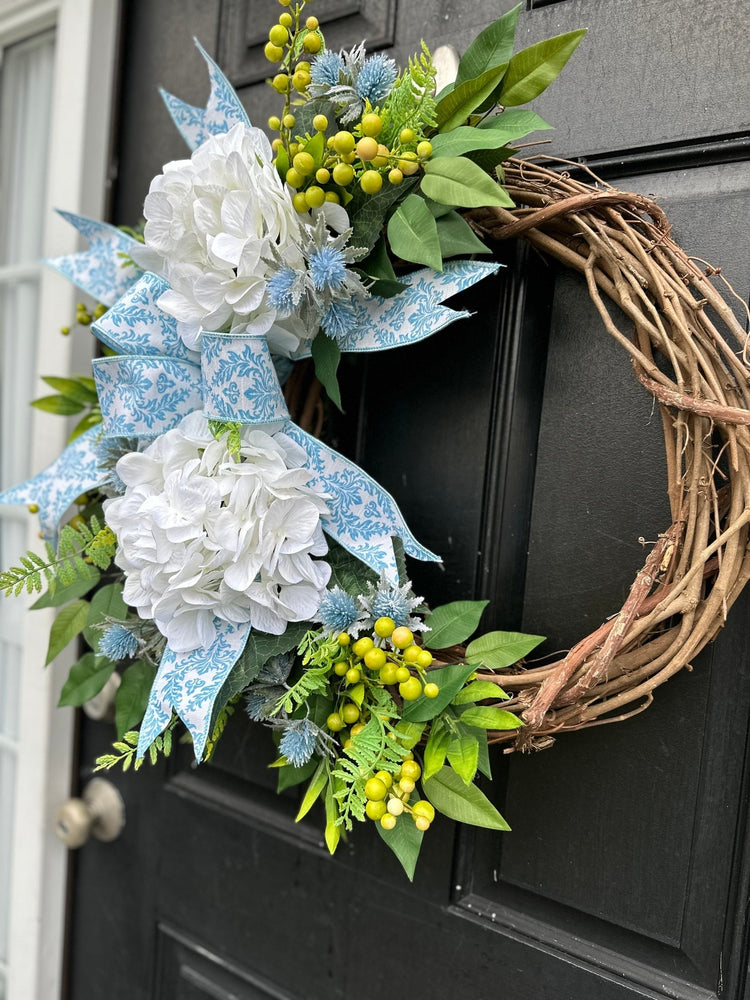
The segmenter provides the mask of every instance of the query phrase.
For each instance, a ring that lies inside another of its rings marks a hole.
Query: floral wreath
[[[47,662],[80,635],[90,648],[72,668],[59,704],[81,706],[117,674],[116,743],[97,768],[128,767],[169,754],[178,726],[200,760],[209,759],[236,707],[270,728],[277,745],[280,788],[305,783],[298,820],[322,798],[330,853],[357,821],[371,820],[412,878],[423,837],[437,815],[502,831],[510,827],[474,781],[478,773],[491,777],[488,743],[503,741],[518,749],[548,746],[556,732],[619,720],[649,705],[655,689],[713,638],[748,576],[750,394],[745,361],[724,340],[722,327],[744,344],[745,333],[704,272],[671,241],[665,217],[652,202],[513,155],[519,139],[548,125],[522,106],[543,91],[560,72],[586,32],[569,32],[512,54],[519,5],[485,29],[463,54],[455,80],[435,95],[436,70],[426,45],[401,71],[384,54],[327,50],[317,19],[304,13],[307,3],[285,0],[264,52],[277,71],[269,81],[284,106],[268,121],[274,140],[252,125],[235,92],[202,47],[212,88],[206,108],[192,107],[165,92],[164,100],[192,155],[166,165],[146,196],[142,233],[62,213],[88,241],[88,250],[48,261],[99,303],[92,312],[80,304],[76,321],[91,328],[105,350],[93,363],[93,377],[45,378],[55,393],[32,404],[51,413],[83,414],[65,450],[46,470],[0,496],[38,512],[46,555],[29,552],[0,578],[4,593],[44,592],[33,607],[56,607]],[[519,237],[583,274],[607,329],[629,352],[636,375],[663,408],[673,523],[652,549],[621,612],[554,664],[527,668],[523,660],[543,639],[506,631],[474,636],[487,601],[457,601],[431,610],[411,589],[404,559],[440,560],[413,537],[392,497],[364,471],[292,419],[288,399],[302,360],[309,358],[332,404],[341,405],[336,377],[341,352],[377,352],[416,342],[468,315],[444,303],[497,270],[485,241]],[[634,325],[632,336],[619,330],[602,297],[613,299]],[[672,364],[667,376],[654,360],[658,353]],[[706,445],[713,427],[721,442]]]

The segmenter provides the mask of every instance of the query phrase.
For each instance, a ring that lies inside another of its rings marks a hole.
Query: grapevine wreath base
[[[683,668],[716,636],[750,576],[750,372],[747,359],[747,334],[710,279],[721,271],[687,255],[670,237],[670,226],[662,210],[651,200],[601,183],[586,183],[560,171],[534,160],[511,159],[505,166],[505,186],[518,207],[514,212],[498,207],[474,210],[468,218],[480,235],[498,240],[521,237],[543,253],[582,274],[607,331],[627,350],[636,378],[659,404],[664,432],[672,522],[651,549],[620,611],[555,662],[539,667],[481,674],[514,695],[503,707],[522,713],[524,729],[491,733],[490,742],[509,742],[508,751],[549,747],[555,734],[625,720],[650,706],[656,689]],[[605,300],[617,306],[633,327],[626,331]],[[659,356],[670,363],[671,376],[656,363]]]

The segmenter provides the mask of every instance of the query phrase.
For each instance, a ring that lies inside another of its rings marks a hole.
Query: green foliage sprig
[[[379,110],[383,123],[383,129],[380,140],[389,146],[395,142],[403,129],[410,128],[417,134],[424,134],[437,127],[436,104],[434,95],[436,71],[430,51],[425,42],[421,41],[421,53],[410,57],[407,66],[399,75],[387,99]]]
[[[45,580],[48,586],[71,586],[77,578],[89,576],[91,564],[103,570],[107,569],[111,563],[116,550],[116,538],[111,529],[92,515],[88,524],[83,518],[62,528],[56,550],[49,542],[45,542],[46,560],[32,550],[20,557],[20,565],[0,573],[0,590],[6,596],[18,596],[24,589],[28,593],[43,591]]]
[[[136,756],[139,734],[137,730],[131,730],[124,734],[122,740],[114,741],[113,748],[118,753],[102,755],[96,759],[94,771],[109,770],[120,765],[124,773],[132,766],[135,771],[139,770],[146,758],[145,755],[137,760]],[[180,720],[174,713],[166,729],[153,742],[148,749],[148,756],[151,764],[156,765],[160,754],[165,758],[170,756],[173,746],[173,731]]]

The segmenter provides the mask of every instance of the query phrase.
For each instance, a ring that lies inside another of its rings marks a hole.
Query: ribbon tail
[[[406,552],[415,558],[426,561],[441,561],[439,556],[433,553],[419,543],[409,529],[394,499],[374,480],[355,464],[308,434],[289,420],[281,430],[305,451],[309,459],[309,466],[322,492],[326,493],[329,513],[321,518],[324,531],[350,552],[378,573],[384,571],[389,582],[398,583],[398,571],[393,546],[393,536],[401,538]]]
[[[55,543],[60,519],[76,497],[103,484],[107,478],[107,472],[100,467],[106,449],[101,440],[101,427],[93,427],[82,434],[67,446],[54,462],[41,472],[20,484],[0,493],[0,504],[36,504],[39,508],[39,521],[43,537],[50,543]]]
[[[448,261],[441,273],[429,268],[421,269],[405,277],[403,281],[408,287],[393,297],[386,299],[376,296],[352,304],[353,318],[351,325],[345,334],[336,338],[341,352],[373,352],[402,346],[423,340],[454,322],[471,315],[467,310],[456,311],[440,304],[445,300],[497,272],[502,265],[494,263],[471,261]]]
[[[192,151],[204,143],[210,136],[226,132],[239,123],[250,125],[249,118],[234,90],[215,62],[195,38],[195,44],[207,64],[211,87],[210,97],[205,109],[189,105],[163,90],[159,91],[176,126]]]
[[[112,226],[86,217],[59,210],[60,215],[88,240],[90,249],[76,253],[47,259],[45,263],[63,275],[92,297],[109,307],[139,278],[140,270],[129,260],[132,249],[140,245],[136,240]]]
[[[242,653],[251,630],[250,623],[236,624],[213,618],[214,637],[209,646],[186,653],[175,652],[167,645],[151,690],[148,704],[140,730],[137,758],[142,758],[156,738],[162,733],[171,720],[173,710],[177,712],[192,736],[196,760],[201,761],[208,737],[214,703],[225,680]]]

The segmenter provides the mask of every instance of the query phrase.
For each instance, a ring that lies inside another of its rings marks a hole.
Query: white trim
[[[67,853],[52,833],[55,808],[70,794],[74,714],[71,709],[57,710],[56,704],[67,669],[63,661],[43,670],[51,611],[24,615],[24,651],[20,706],[7,1000],[55,1000],[61,993],[67,866]],[[76,233],[51,211],[56,207],[96,217],[103,213],[119,0],[0,0],[0,49],[48,27],[56,28],[56,44],[49,170],[46,194],[47,222],[44,239],[44,256],[53,256],[80,249]],[[74,339],[59,336],[59,328],[74,312],[79,293],[59,276],[44,269],[41,274],[37,371],[63,373],[70,370]],[[34,411],[33,422],[32,468],[37,471],[51,462],[65,444],[66,423]],[[35,527],[29,517],[29,547],[39,545]]]

